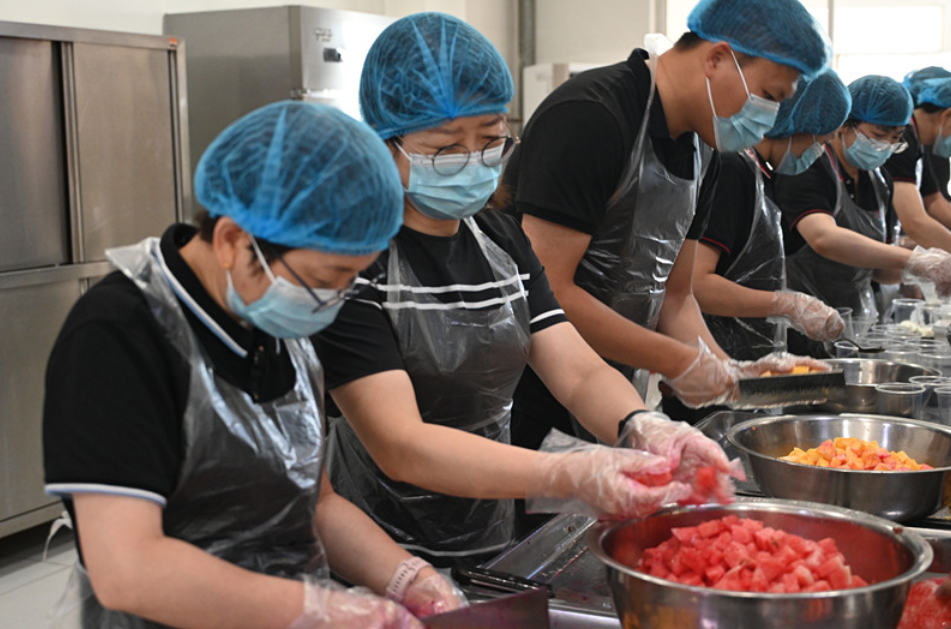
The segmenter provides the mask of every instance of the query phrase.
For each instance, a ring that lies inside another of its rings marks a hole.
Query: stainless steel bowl
[[[765,627],[793,629],[894,629],[898,625],[911,582],[922,575],[932,563],[933,550],[917,533],[883,519],[849,510],[812,503],[745,499],[728,506],[716,505],[669,508],[641,520],[597,523],[588,532],[589,549],[606,565],[613,599],[622,626],[626,629],[685,629],[706,628],[761,629]],[[614,550],[622,535],[627,544],[632,538],[637,546],[636,555],[669,539],[673,527],[690,526],[731,514],[760,520],[769,526],[815,540],[832,536],[855,573],[870,582],[868,587],[807,594],[743,593],[683,585],[636,571],[614,560]]]
[[[904,521],[931,515],[944,506],[944,487],[951,478],[951,428],[915,420],[884,416],[791,415],[753,419],[731,426],[727,439],[746,456],[755,482],[763,493],[770,497],[820,502],[855,509],[897,521]],[[892,451],[903,450],[918,462],[934,466],[934,470],[900,472],[896,471],[863,471],[826,468],[780,460],[795,447],[806,449],[816,447],[824,441],[837,437],[853,437],[868,441],[877,441],[880,446]]]
[[[893,362],[881,359],[842,358],[824,360],[834,370],[843,370],[846,384],[845,388],[831,391],[829,398],[826,402],[805,407],[810,412],[857,413],[878,413],[875,385],[887,382],[908,382],[911,377],[919,375],[941,375],[939,371],[922,366]],[[795,412],[787,406],[787,412]]]

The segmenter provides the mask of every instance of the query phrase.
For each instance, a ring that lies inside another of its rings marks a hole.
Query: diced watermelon
[[[678,527],[670,529],[675,538],[684,543],[690,543],[693,538],[699,535],[697,527]]]
[[[717,520],[711,520],[701,523],[697,528],[698,532],[702,538],[710,538],[719,535],[724,528],[721,522]]]

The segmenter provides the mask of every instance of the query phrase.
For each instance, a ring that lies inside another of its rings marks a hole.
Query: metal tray
[[[840,370],[814,373],[779,375],[740,379],[738,383],[739,389],[739,399],[730,406],[736,410],[774,408],[791,405],[822,404],[836,395],[840,395],[845,391],[846,384],[844,372]]]

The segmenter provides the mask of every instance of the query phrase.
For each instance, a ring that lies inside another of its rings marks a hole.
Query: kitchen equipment
[[[793,404],[812,404],[825,402],[845,389],[846,384],[845,377],[841,371],[833,367],[833,371],[798,374],[781,374],[751,378],[746,378],[738,380],[739,398],[730,407],[738,409],[756,409],[781,407]]]
[[[466,607],[421,619],[425,626],[430,629],[549,629],[548,604],[548,590],[542,587],[490,600],[473,603]]]
[[[912,581],[926,572],[932,562],[933,553],[929,545],[915,532],[883,519],[845,509],[811,503],[750,499],[726,506],[676,507],[662,510],[652,516],[633,521],[605,522],[593,525],[587,534],[591,551],[606,566],[615,606],[624,629],[728,627],[732,629],[760,629],[764,627],[784,627],[800,629],[894,629],[899,622],[903,605]],[[868,587],[803,594],[744,593],[683,585],[638,572],[616,561],[612,554],[622,536],[626,543],[636,543],[636,555],[670,538],[672,528],[695,525],[732,514],[764,521],[765,525],[815,540],[832,537],[855,574],[860,575],[870,583]]]
[[[728,433],[728,440],[746,455],[753,478],[762,492],[768,496],[793,500],[808,500],[846,507],[898,521],[930,516],[946,504],[943,490],[951,472],[951,429],[933,423],[895,417],[848,415],[789,415],[751,419],[733,426]],[[934,466],[933,470],[909,471],[863,471],[820,467],[780,460],[795,447],[805,449],[817,447],[824,441],[836,437],[853,437],[868,441],[877,441],[881,447],[891,451],[903,450],[918,462]]]
[[[910,377],[918,375],[941,375],[937,370],[915,365],[902,364],[880,359],[862,358],[838,358],[824,360],[833,369],[842,371],[845,381],[845,387],[833,390],[826,401],[808,406],[792,405],[783,408],[788,413],[803,412],[807,413],[824,411],[836,413],[877,413],[877,395],[874,385],[887,382],[908,382]]]
[[[850,338],[844,336],[840,336],[838,341],[848,343],[854,346],[856,350],[865,353],[880,353],[884,351],[884,348],[880,346],[876,347],[865,347],[861,345],[856,341]]]

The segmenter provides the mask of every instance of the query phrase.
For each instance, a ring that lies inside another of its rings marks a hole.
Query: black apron
[[[307,572],[319,577],[329,576],[325,553],[313,527],[323,456],[323,372],[309,339],[284,342],[298,375],[294,387],[280,399],[258,404],[249,395],[216,376],[212,363],[195,337],[175,295],[175,280],[162,259],[158,239],[152,238],[132,246],[106,251],[111,262],[135,282],[149,300],[151,311],[190,368],[189,397],[183,420],[186,453],[178,484],[163,511],[163,529],[167,536],[180,539],[234,564],[259,573],[290,578]],[[52,622],[55,629],[150,629],[165,627],[139,617],[103,608],[94,595],[85,569],[77,563]]]
[[[740,154],[754,173],[756,189],[751,226],[748,240],[723,275],[727,279],[747,288],[773,292],[783,290],[785,282],[784,259],[781,220],[781,213],[777,205],[765,194],[764,177],[758,158],[748,149]],[[704,318],[714,338],[729,356],[741,360],[756,360],[772,352],[785,350],[785,325],[781,319],[727,317],[704,314]]]
[[[502,443],[510,444],[510,417],[514,390],[526,364],[530,345],[529,308],[516,263],[504,250],[483,234],[472,218],[463,220],[460,229],[472,232],[492,270],[501,297],[477,310],[460,308],[458,304],[444,304],[419,282],[395,240],[390,243],[384,306],[396,334],[406,369],[414,387],[418,408],[424,421],[458,429]],[[482,500],[449,496],[390,479],[376,465],[345,418],[332,418],[330,473],[335,490],[367,512],[402,546],[444,565],[499,551],[511,544],[514,536],[514,509],[513,500]]]

